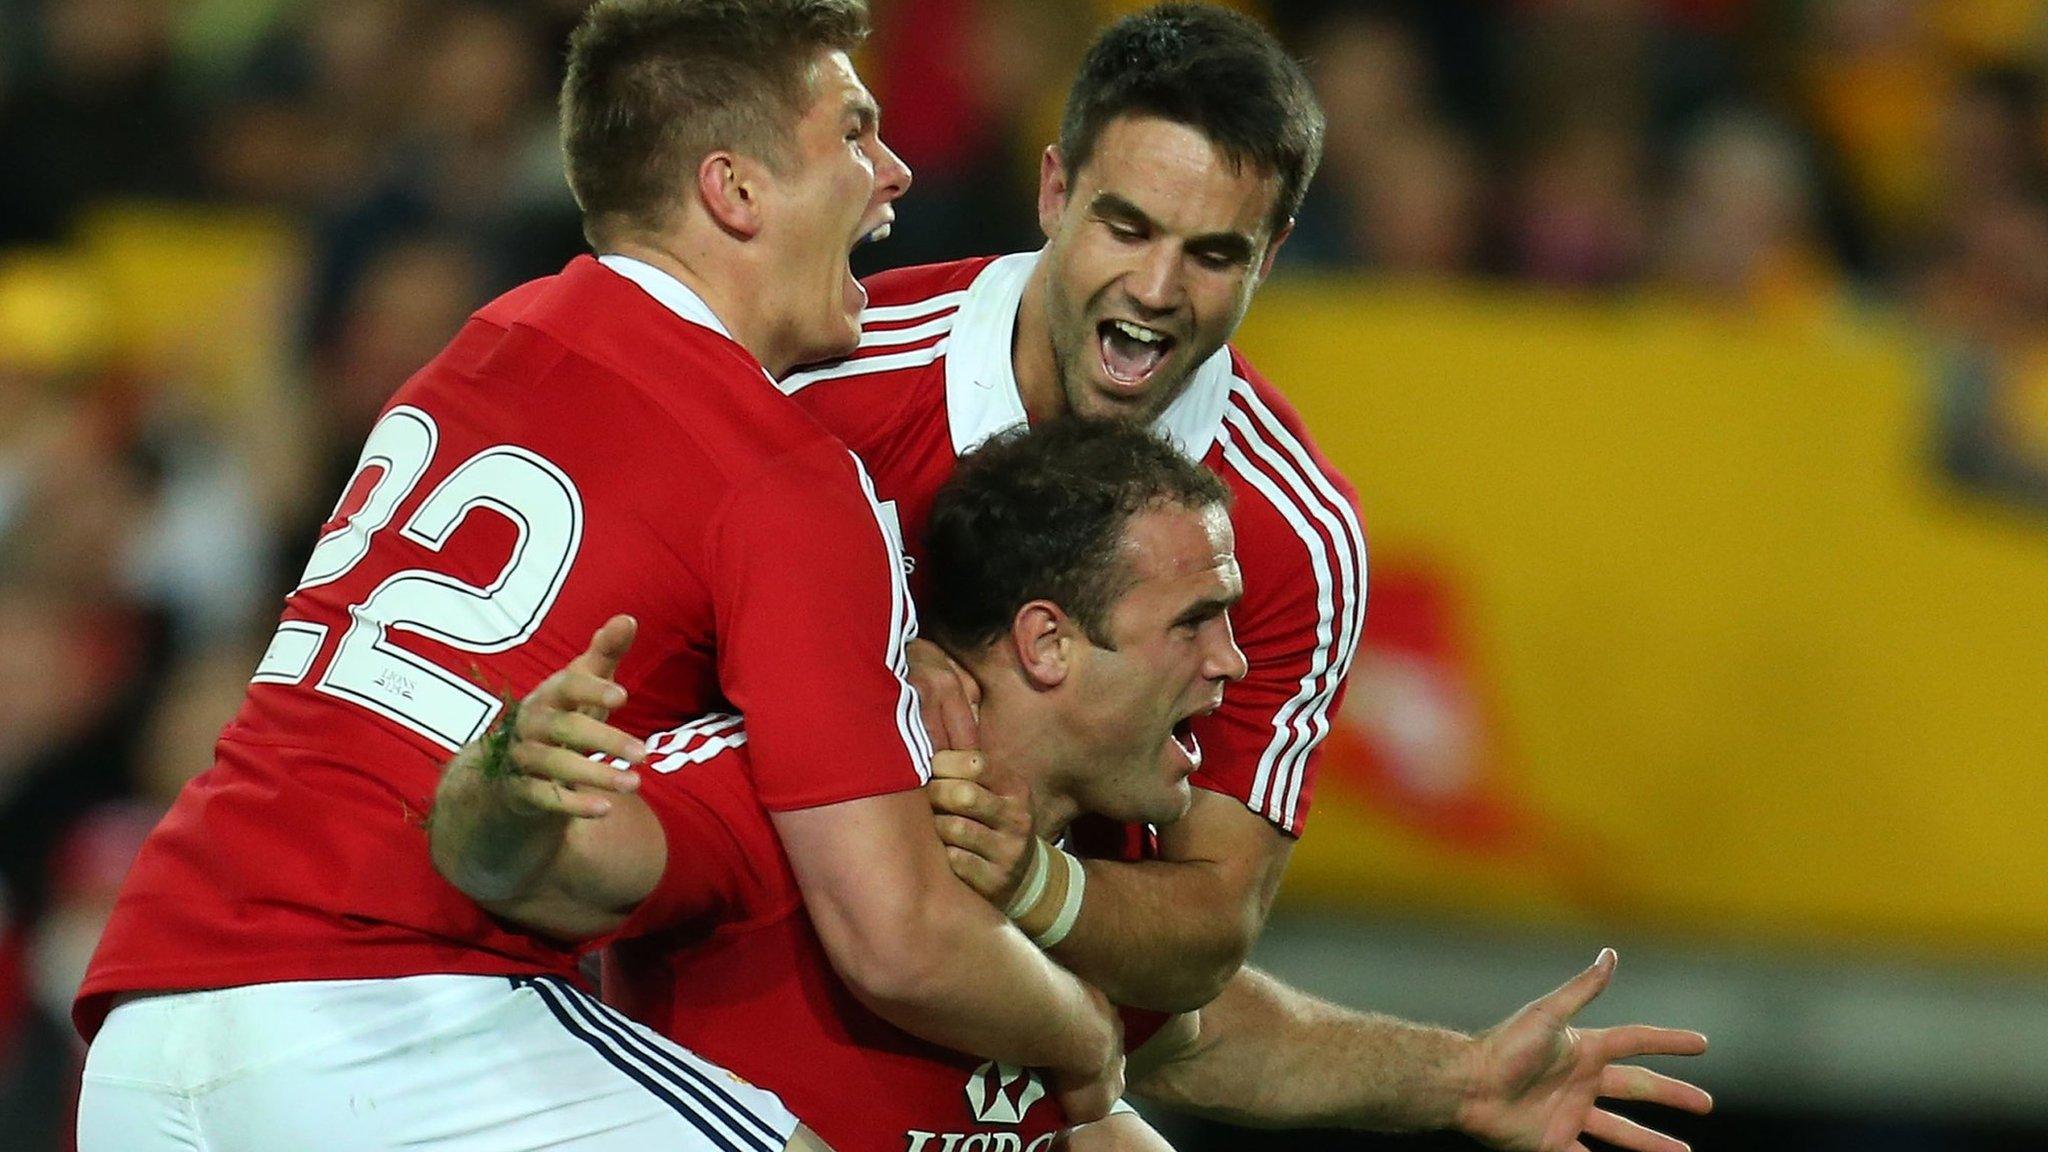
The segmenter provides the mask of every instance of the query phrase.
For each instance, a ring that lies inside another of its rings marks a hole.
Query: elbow
[[[919,1011],[938,999],[945,984],[945,959],[900,946],[874,949],[860,949],[858,954],[838,961],[842,978],[862,1003],[884,1019],[901,1026],[918,1017]]]
[[[1153,989],[1131,989],[1128,996],[1119,996],[1120,1001],[1162,1012],[1185,1013],[1199,1011],[1216,999],[1237,975],[1248,959],[1258,936],[1258,926],[1246,918],[1232,918],[1229,922],[1216,925],[1214,930],[1185,950],[1172,968],[1168,979]]]
[[[482,906],[489,912],[495,912],[514,895],[510,881],[503,875],[494,875],[478,867],[457,849],[445,846],[447,841],[437,836],[427,843],[434,860],[434,869],[459,892]]]
[[[836,972],[857,998],[878,1015],[898,1027],[918,1034],[931,1016],[947,1017],[963,988],[976,984],[979,978],[962,961],[985,950],[984,934],[1003,929],[1000,917],[987,904],[948,874],[931,884],[908,884],[879,899],[871,890],[855,906],[827,899],[810,903],[813,923]]]
[[[430,855],[434,868],[447,882],[465,895],[481,903],[488,899],[492,893],[489,878],[481,875],[472,866],[461,847],[459,837],[446,830],[445,821],[433,821],[429,827],[429,841]]]
[[[863,917],[863,922],[843,921],[834,932],[821,933],[831,958],[842,979],[863,1003],[891,1022],[942,996],[953,957],[957,952],[935,900],[905,900],[885,914]]]
[[[1187,1012],[1199,1010],[1214,1001],[1240,969],[1249,953],[1249,948],[1228,950],[1210,957],[1207,962],[1191,963],[1180,972],[1176,988],[1163,990],[1168,994],[1158,998],[1162,1002],[1152,1006],[1156,1011]]]
[[[493,914],[501,915],[522,896],[523,878],[504,871],[495,871],[482,865],[468,848],[468,840],[437,821],[429,828],[429,849],[434,868],[450,885]]]
[[[1215,998],[1236,976],[1248,960],[1263,926],[1264,917],[1261,911],[1247,910],[1243,915],[1233,918],[1219,935],[1210,962],[1201,969],[1205,987],[1204,1006]]]
[[[1264,917],[1260,909],[1244,908],[1236,914],[1218,917],[1199,948],[1192,949],[1181,969],[1185,1003],[1171,1007],[1172,1011],[1191,1012],[1206,1006],[1224,990],[1247,962],[1263,926]]]

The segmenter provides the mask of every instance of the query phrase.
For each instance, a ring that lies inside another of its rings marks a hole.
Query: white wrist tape
[[[1044,932],[1033,937],[1033,941],[1041,948],[1048,949],[1055,946],[1065,939],[1077,921],[1082,902],[1085,883],[1085,871],[1080,860],[1071,854],[1061,850],[1057,853],[1067,868],[1068,882],[1065,898],[1055,921]]]
[[[1033,837],[1033,851],[1031,860],[1024,880],[1005,909],[1005,916],[1014,921],[1026,914],[1037,902],[1043,894],[1048,881],[1050,851],[1042,838]]]

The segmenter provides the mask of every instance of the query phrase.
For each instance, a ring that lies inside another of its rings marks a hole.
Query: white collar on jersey
[[[614,253],[597,256],[599,263],[639,286],[654,299],[683,320],[711,330],[731,341],[738,342],[700,295],[669,273],[637,259]],[[773,383],[773,378],[763,366],[763,374]]]
[[[598,262],[637,285],[674,314],[689,322],[709,329],[728,339],[733,338],[730,332],[698,293],[667,272],[634,258],[614,253],[598,255]]]
[[[1042,253],[1011,254],[989,263],[970,285],[955,318],[946,358],[946,398],[954,451],[962,455],[995,434],[1024,423],[1026,419],[1012,359],[1013,336],[1025,286]],[[1233,374],[1229,350],[1225,346],[1197,367],[1187,389],[1155,421],[1153,425],[1193,461],[1204,457],[1220,436]]]

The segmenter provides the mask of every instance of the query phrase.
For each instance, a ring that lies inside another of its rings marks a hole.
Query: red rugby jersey
[[[903,645],[915,626],[896,551],[857,460],[773,385],[693,292],[643,263],[583,258],[486,306],[390,402],[312,556],[211,769],[190,783],[140,853],[89,971],[74,1016],[89,1038],[116,992],[409,974],[575,972],[572,951],[498,923],[433,871],[423,821],[448,754],[488,727],[505,695],[521,696],[584,649],[594,629],[618,611],[638,617],[638,639],[618,674],[632,697],[614,720],[631,731],[654,731],[717,708],[744,708],[754,730],[753,787],[770,809],[806,807],[919,786],[930,755],[903,672]]]
[[[1352,487],[1317,450],[1292,407],[1228,346],[1198,367],[1186,391],[1159,417],[1155,427],[1225,480],[1235,495],[1232,517],[1245,597],[1231,613],[1236,637],[1249,662],[1249,676],[1227,689],[1221,710],[1193,722],[1205,756],[1194,784],[1236,798],[1290,834],[1300,835],[1312,796],[1318,750],[1341,698],[1365,616],[1366,543]],[[870,278],[860,349],[849,359],[787,376],[780,385],[845,441],[867,465],[913,563],[920,557],[931,500],[963,451],[1026,420],[1010,357],[1017,310],[1037,253],[896,270]]]
[[[660,820],[671,844],[688,845],[688,852],[671,852],[667,871],[606,952],[605,994],[613,1004],[733,1073],[777,1093],[795,1114],[841,1152],[1045,1152],[1066,1117],[1038,1073],[965,1055],[918,1040],[871,1013],[838,978],[815,931],[747,766],[749,723],[731,715],[707,717],[653,737],[640,793]],[[1127,1012],[1125,1043],[1133,1048],[1152,1035],[1166,1017]]]

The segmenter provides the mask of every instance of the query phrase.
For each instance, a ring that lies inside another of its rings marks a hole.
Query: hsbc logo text
[[[913,1130],[907,1133],[908,1141],[906,1152],[1048,1152],[1057,1136],[1057,1132],[1044,1133],[1027,1143],[1017,1133],[936,1133]]]

